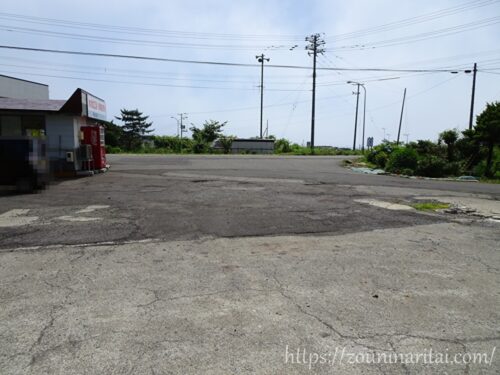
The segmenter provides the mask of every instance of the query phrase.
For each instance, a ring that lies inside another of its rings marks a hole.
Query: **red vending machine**
[[[102,169],[106,167],[105,139],[105,134],[103,126],[82,126],[81,130],[83,133],[83,139],[82,143],[85,144],[91,145],[92,148],[93,166],[94,169]]]

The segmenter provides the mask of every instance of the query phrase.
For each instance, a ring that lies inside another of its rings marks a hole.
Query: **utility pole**
[[[399,145],[401,128],[402,124],[404,108],[405,103],[406,93],[407,89],[405,87],[404,92],[402,105],[400,118],[398,131],[397,140],[396,144]]]
[[[180,121],[180,152],[182,155],[182,135],[185,130],[184,131],[185,126],[183,124],[183,120],[187,119],[187,114],[185,113],[179,113]]]
[[[354,128],[354,133],[353,150],[357,149],[356,148],[357,127],[358,114],[359,98],[360,91],[359,90],[360,84],[358,83],[356,83],[357,87],[357,89],[356,93],[352,93],[355,94],[357,96],[356,103],[355,121]]]
[[[312,100],[311,123],[311,142],[310,140],[311,153],[314,153],[314,143],[315,121],[315,104],[316,82],[316,68],[317,54],[321,54],[324,53],[324,49],[322,47],[326,42],[320,38],[320,34],[312,34],[304,39],[310,44],[306,48],[309,56],[313,55],[313,72],[312,95]]]
[[[364,94],[363,107],[364,105],[363,112],[363,121],[362,140],[362,151],[364,154],[365,146],[365,128],[366,110],[366,98],[367,94],[366,92],[366,88],[363,84],[362,86],[364,90]]]
[[[270,60],[269,58],[265,58],[265,56],[263,53],[260,55],[256,56],[256,58],[261,64],[261,86],[260,84],[261,91],[260,112],[260,139],[264,138],[263,137],[263,93],[264,87],[263,83],[264,71],[264,63],[265,61],[269,62]]]
[[[382,128],[384,136],[383,134],[383,140],[382,141],[386,140],[386,128]]]
[[[406,144],[408,144],[408,141],[409,133],[404,133],[406,134],[402,134],[406,137]]]
[[[471,98],[470,114],[469,121],[469,130],[471,130],[473,125],[473,119],[474,105],[475,91],[476,81],[477,67],[477,63],[474,63],[473,74],[473,80]]]

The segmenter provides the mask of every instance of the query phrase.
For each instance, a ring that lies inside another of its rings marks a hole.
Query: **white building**
[[[106,105],[104,101],[79,88],[66,100],[52,100],[48,98],[48,86],[11,77],[1,76],[0,81],[7,83],[6,87],[0,84],[0,137],[46,137],[46,145],[53,172],[61,174],[73,174],[89,167],[84,163],[88,155],[82,156],[83,133],[81,127],[98,125],[100,121],[106,121]],[[104,133],[100,144],[104,146]]]

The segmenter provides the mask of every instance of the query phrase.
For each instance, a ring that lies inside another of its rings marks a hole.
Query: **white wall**
[[[49,89],[47,85],[40,84],[33,82],[26,81],[0,75],[0,97],[4,97],[20,99],[41,99],[45,100],[49,99]]]

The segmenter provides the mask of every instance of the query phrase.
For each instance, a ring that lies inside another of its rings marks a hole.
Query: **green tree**
[[[486,176],[491,177],[497,172],[492,170],[492,162],[494,149],[495,145],[500,145],[500,102],[495,102],[493,103],[487,103],[485,110],[481,114],[477,116],[475,130],[477,139],[486,145],[488,151],[486,165]]]
[[[192,133],[193,143],[193,151],[196,153],[202,153],[207,151],[211,148],[211,143],[222,136],[222,129],[227,123],[227,121],[222,123],[213,120],[209,120],[204,122],[203,127],[199,128],[193,125],[190,129]]]
[[[225,136],[223,135],[218,138],[219,142],[223,149],[224,154],[228,154],[231,152],[232,146],[232,144],[233,140],[237,137],[231,136]]]
[[[456,129],[452,129],[450,130],[446,130],[440,133],[438,143],[443,142],[446,144],[447,148],[447,157],[448,161],[453,161],[454,157],[454,152],[455,144],[459,138],[459,134],[457,130]]]
[[[105,131],[105,143],[107,146],[114,147],[122,147],[121,140],[123,135],[123,131],[121,127],[115,124],[114,123],[112,119],[110,122],[102,122],[103,127],[104,125]]]
[[[137,109],[133,110],[121,109],[121,117],[116,116],[115,118],[123,122],[122,126],[124,146],[129,150],[137,149],[142,143],[144,136],[145,136],[154,130],[149,128],[152,126],[152,122],[147,122],[148,116],[144,116],[142,112]]]

